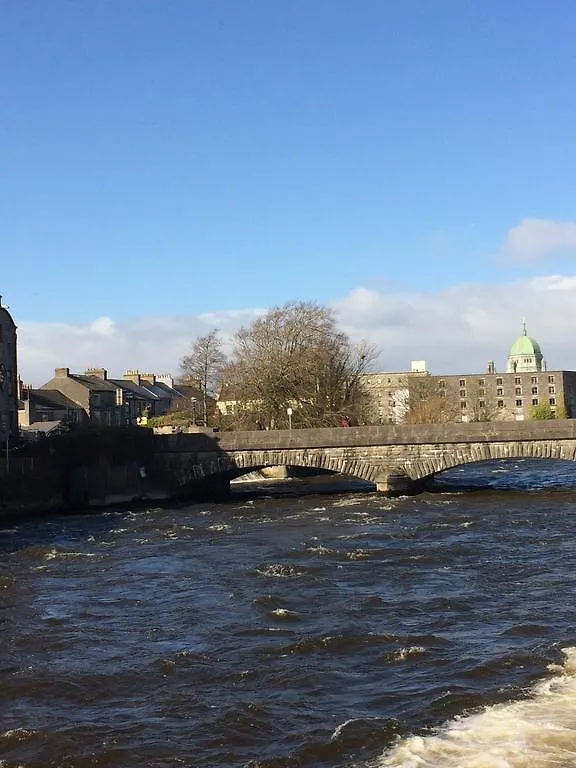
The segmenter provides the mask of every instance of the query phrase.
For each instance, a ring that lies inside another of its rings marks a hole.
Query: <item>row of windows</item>
[[[460,401],[460,408],[465,411],[468,407],[467,401]],[[505,404],[503,399],[499,399],[497,402],[497,408],[504,408]],[[516,407],[523,407],[523,399],[516,399]],[[486,408],[486,400],[480,400],[478,404],[480,408]],[[549,398],[548,401],[551,406],[556,406],[556,398]],[[539,405],[539,398],[532,398],[532,405],[535,406]]]
[[[478,387],[486,387],[486,381],[483,377],[477,380]],[[546,378],[548,379],[548,384],[554,384],[555,380],[554,375],[550,375]],[[503,385],[503,377],[496,377],[496,386]],[[466,387],[466,379],[459,379],[459,385],[461,388]],[[531,376],[531,384],[538,384],[538,376]],[[515,376],[515,385],[522,384],[522,380],[520,376]],[[447,383],[443,380],[438,381],[439,388],[445,388]]]
[[[498,387],[496,393],[499,397],[504,395],[504,387]],[[538,395],[539,391],[537,386],[533,386],[531,389],[531,395]],[[477,393],[479,397],[484,397],[486,393],[486,389],[479,389]],[[467,394],[467,390],[461,389],[459,394],[461,398],[466,398]],[[523,393],[521,387],[515,387],[515,395],[522,395]],[[548,386],[548,394],[555,394],[555,386]]]

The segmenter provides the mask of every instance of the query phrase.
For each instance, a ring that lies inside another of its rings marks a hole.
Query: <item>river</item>
[[[332,488],[294,480],[253,495],[245,483],[228,503],[57,516],[6,524],[0,532],[0,766],[4,768],[332,768],[439,767],[480,768],[576,766],[576,546],[576,464],[530,460],[487,463],[445,473],[434,492],[391,500],[352,483]]]

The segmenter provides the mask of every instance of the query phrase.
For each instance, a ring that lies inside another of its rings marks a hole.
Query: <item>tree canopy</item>
[[[374,348],[365,343],[354,345],[345,333],[337,329],[334,312],[313,302],[295,302],[271,309],[248,326],[240,329],[234,338],[231,362],[223,369],[220,396],[223,400],[236,403],[235,410],[236,421],[248,424],[258,422],[270,428],[288,427],[288,409],[293,410],[289,420],[295,426],[309,427],[337,425],[343,416],[348,416],[354,423],[362,408],[364,395],[360,378],[375,357]]]

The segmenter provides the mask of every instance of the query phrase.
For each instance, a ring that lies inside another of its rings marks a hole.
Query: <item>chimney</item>
[[[69,368],[55,368],[55,377],[58,378],[65,378],[69,377],[70,373]]]
[[[142,373],[141,376],[142,381],[146,382],[150,384],[155,384],[156,382],[156,378],[155,374],[151,373]]]
[[[85,371],[85,375],[103,380],[107,380],[107,370],[103,368],[90,368]]]
[[[125,372],[123,378],[139,386],[140,386],[141,382],[141,377],[139,371],[136,369],[130,369]]]
[[[174,388],[174,379],[172,375],[168,374],[162,374],[156,376],[156,381],[164,384],[172,389]]]

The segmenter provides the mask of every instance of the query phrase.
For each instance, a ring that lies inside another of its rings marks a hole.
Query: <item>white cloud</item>
[[[524,219],[518,226],[509,229],[503,249],[504,256],[511,260],[529,262],[542,260],[556,256],[576,256],[576,221],[555,221],[543,219]]]
[[[356,341],[366,338],[381,350],[378,365],[381,370],[407,370],[411,360],[425,359],[433,373],[484,372],[489,360],[494,360],[498,370],[504,370],[509,347],[521,331],[521,319],[526,316],[529,332],[541,344],[549,368],[576,369],[576,346],[573,342],[572,328],[576,326],[576,275],[552,275],[496,285],[461,284],[433,293],[394,293],[359,287],[334,304],[342,328]],[[264,311],[258,308],[227,312],[216,312],[199,316],[148,316],[122,321],[102,317],[84,325],[61,323],[31,323],[21,318],[15,318],[19,328],[19,355],[21,374],[25,382],[39,385],[51,378],[55,367],[67,367],[79,373],[90,367],[106,367],[113,376],[120,376],[128,368],[177,374],[179,361],[194,338],[218,327],[227,345],[236,329],[249,323]]]
[[[18,325],[18,349],[20,373],[24,382],[39,386],[53,377],[55,367],[69,367],[71,371],[81,373],[91,367],[105,367],[111,376],[119,377],[128,369],[178,374],[180,358],[188,351],[191,340],[218,327],[225,345],[229,344],[231,336],[237,328],[252,321],[259,311],[246,310],[242,314],[221,312],[200,318],[196,316],[145,316],[117,322],[107,317],[101,317],[85,324],[28,322],[24,319],[15,318]]]
[[[116,329],[116,325],[112,319],[108,317],[101,317],[96,320],[90,325],[90,329],[94,334],[104,336],[114,336]]]

